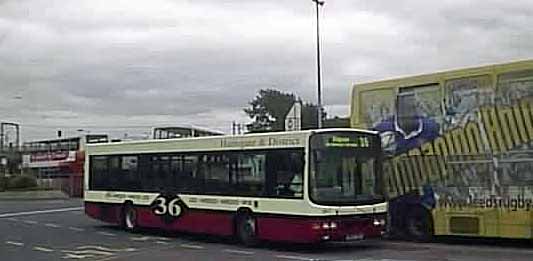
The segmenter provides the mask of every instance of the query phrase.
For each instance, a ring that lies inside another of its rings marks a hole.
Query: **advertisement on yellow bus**
[[[390,202],[391,232],[411,239],[426,240],[435,235],[449,235],[514,238],[533,238],[533,60],[457,70],[357,85],[353,88],[351,127],[367,128],[379,131],[387,158],[384,164],[387,192]]]

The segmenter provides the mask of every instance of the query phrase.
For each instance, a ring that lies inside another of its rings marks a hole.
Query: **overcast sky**
[[[77,135],[77,129],[121,135],[141,135],[155,125],[192,124],[229,132],[233,121],[248,122],[242,110],[261,88],[275,88],[294,93],[308,101],[316,101],[315,11],[312,0],[175,0],[127,1],[109,0],[0,0],[0,120],[20,122],[24,139],[51,138],[59,128],[69,135]],[[350,87],[353,83],[454,68],[533,58],[533,1],[529,0],[442,0],[438,1],[416,0],[327,0],[321,14],[324,103],[330,115],[348,116]]]

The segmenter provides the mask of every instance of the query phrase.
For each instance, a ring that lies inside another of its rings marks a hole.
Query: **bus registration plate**
[[[350,235],[346,235],[345,238],[346,241],[351,241],[360,240],[364,239],[364,235],[362,234],[348,234]]]

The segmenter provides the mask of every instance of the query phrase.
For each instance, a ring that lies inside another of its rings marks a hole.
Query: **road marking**
[[[336,261],[407,261],[409,260],[393,259],[372,259],[365,258],[361,259],[345,259],[333,260]],[[331,259],[326,259],[329,260]]]
[[[21,247],[24,246],[24,243],[20,242],[12,241],[5,241],[6,244],[11,245],[17,246]]]
[[[167,245],[171,243],[164,241],[163,241],[155,241],[156,245],[157,244]]]
[[[50,223],[46,223],[45,226],[54,228],[58,228],[62,226],[56,224]]]
[[[81,250],[88,249],[94,249],[103,251],[114,252],[132,252],[137,250],[136,248],[132,248],[116,249],[109,248],[101,246],[87,245],[89,246],[80,246],[76,248]]]
[[[205,249],[205,247],[198,245],[184,244],[179,245],[184,248],[195,249]]]
[[[115,236],[117,235],[112,233],[101,231],[97,232],[98,234],[106,236]]]
[[[6,218],[19,216],[23,216],[41,214],[54,213],[63,212],[67,212],[72,211],[81,210],[84,208],[82,207],[75,207],[71,208],[67,208],[55,209],[46,210],[30,211],[24,212],[8,213],[0,214],[0,218]]]
[[[136,237],[130,238],[130,240],[135,241],[147,241],[154,238],[146,236],[145,236],[143,237]]]
[[[87,254],[92,255],[96,255],[111,256],[115,254],[110,252],[105,251],[95,250],[88,249],[86,250],[62,250],[63,253],[79,255],[83,255]]]
[[[64,259],[82,259],[90,257],[96,257],[93,255],[81,255],[71,254],[67,253],[66,255],[61,258]]]
[[[55,250],[49,248],[41,247],[35,246],[37,247],[33,247],[33,250],[44,252],[50,253],[48,252],[54,252]]]
[[[38,223],[38,222],[30,220],[24,220],[23,222],[27,224],[32,224],[33,225]]]
[[[116,255],[108,257],[101,258],[96,261],[106,261],[113,260],[119,258],[126,259],[124,258],[130,257],[137,256],[141,254],[146,253],[145,251],[138,251],[134,252],[126,253],[120,255]],[[160,251],[164,250],[171,249],[175,247],[174,245],[170,245],[165,246],[157,247],[154,249]]]
[[[75,231],[81,232],[86,230],[85,229],[74,227],[69,227],[68,229]]]
[[[251,255],[255,254],[255,252],[249,251],[238,250],[232,249],[224,249],[223,252],[237,254],[247,255]]]
[[[274,257],[282,259],[296,260],[309,261],[317,260],[316,259],[307,257],[299,256],[282,255],[277,255]]]

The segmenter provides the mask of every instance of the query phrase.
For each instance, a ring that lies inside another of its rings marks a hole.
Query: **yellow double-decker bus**
[[[533,59],[509,63],[455,70],[355,85],[352,90],[351,107],[351,127],[379,130],[387,159],[384,163],[386,189],[389,199],[390,233],[418,240],[428,240],[434,235],[452,235],[484,237],[522,238],[533,239]]]

